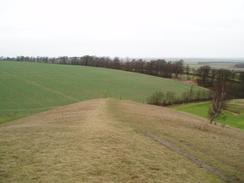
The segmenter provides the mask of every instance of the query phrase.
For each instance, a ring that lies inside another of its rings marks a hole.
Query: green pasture
[[[219,122],[223,124],[235,127],[242,129],[244,129],[244,100],[230,100],[232,101],[228,102],[225,110],[223,114],[216,120]],[[175,107],[177,110],[193,114],[201,117],[208,118],[208,112],[210,104],[210,102],[204,102],[200,103],[197,103],[187,104],[176,106]]]
[[[173,91],[180,96],[184,91],[189,90],[190,85],[174,80],[161,78],[148,75],[102,68],[79,66],[34,63],[20,62],[6,62],[0,61],[0,123],[8,121],[34,113],[47,110],[54,107],[94,98],[105,98],[109,97],[121,99],[127,99],[142,102],[146,102],[146,99],[156,91]]]

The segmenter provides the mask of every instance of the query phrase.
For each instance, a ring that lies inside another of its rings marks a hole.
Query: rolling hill
[[[160,78],[142,74],[101,68],[48,64],[9,62],[5,62],[1,61],[0,66],[0,123],[13,120],[14,119],[50,109],[55,107],[89,99],[111,97],[121,99],[128,99],[140,102],[146,102],[146,99],[156,91],[174,91],[179,97],[184,91],[189,90],[190,85],[173,80]],[[203,89],[195,86],[195,89]]]
[[[20,119],[12,123],[3,124],[0,128],[0,182],[100,182],[134,182],[197,183],[244,182],[244,159],[244,133],[235,128],[222,128],[218,126],[209,126],[205,120],[167,108],[158,107],[129,101],[110,99],[95,99],[61,107]]]

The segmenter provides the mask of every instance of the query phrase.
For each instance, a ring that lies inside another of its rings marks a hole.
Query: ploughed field
[[[127,182],[147,182],[184,183],[239,182],[244,182],[244,133],[238,129],[229,127],[223,128],[219,126],[211,125],[205,120],[186,113],[178,112],[173,109],[154,106],[129,101],[110,99],[95,99],[57,108],[17,120],[11,123],[2,124],[0,128],[0,182]]]
[[[179,96],[190,88],[190,85],[173,80],[167,79],[141,74],[110,69],[90,67],[65,65],[29,63],[17,62],[6,62],[0,61],[0,123],[13,120],[14,119],[50,109],[59,106],[73,103],[89,99],[111,97],[121,99],[128,99],[140,102],[146,102],[147,98],[151,96],[156,91],[161,91],[165,92],[169,91],[173,91]],[[199,87],[194,87],[198,90],[203,90]]]

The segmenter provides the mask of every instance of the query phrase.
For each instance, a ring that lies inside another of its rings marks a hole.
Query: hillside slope
[[[203,119],[195,119],[189,115],[165,108],[125,101],[110,99],[96,99],[65,106],[18,120],[0,127],[0,182],[151,182],[194,183],[199,182],[203,183],[220,182],[244,182],[244,160],[243,156],[244,150],[244,133],[236,129],[210,126]]]
[[[64,65],[28,63],[8,62],[0,62],[0,123],[11,120],[34,113],[47,110],[59,106],[78,102],[89,99],[111,97],[121,99],[128,99],[140,102],[145,102],[148,97],[152,95],[155,91],[174,91],[179,96],[190,88],[190,85],[173,80],[167,79],[141,74],[110,69]],[[195,89],[201,89],[203,88],[195,87]]]

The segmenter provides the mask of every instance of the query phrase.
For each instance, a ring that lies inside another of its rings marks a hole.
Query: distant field
[[[206,120],[194,117],[190,114],[183,114],[172,109],[128,101],[111,99],[95,99],[89,101],[85,101],[61,107],[42,113],[37,114],[0,126],[0,182],[30,183],[35,182],[53,182],[57,183],[66,182],[101,183],[123,182],[134,183],[238,183],[244,182],[244,141],[244,133],[235,128],[223,128],[217,125],[209,125]]]
[[[233,62],[235,63],[230,63],[232,62],[228,63],[229,62],[225,63],[221,63],[221,62],[219,63],[200,63],[202,64],[194,63],[189,63],[188,65],[191,67],[196,69],[202,66],[208,65],[213,68],[218,69],[224,69],[231,70],[240,71],[244,71],[244,68],[238,68],[234,66],[238,63]]]
[[[173,91],[180,95],[185,91],[189,89],[190,85],[176,81],[147,75],[109,69],[90,67],[44,64],[11,62],[0,62],[0,123],[11,120],[34,113],[47,110],[54,107],[89,99],[111,97],[123,99],[128,99],[140,102],[146,102],[146,100],[154,91]]]
[[[224,113],[224,115],[220,117],[217,121],[223,124],[225,124],[242,129],[244,129],[244,100],[233,100],[229,102],[227,106],[227,110]],[[181,105],[175,107],[177,110],[190,113],[197,115],[201,117],[208,118],[208,112],[210,103],[208,102],[205,102],[201,103],[197,103]]]

